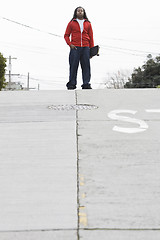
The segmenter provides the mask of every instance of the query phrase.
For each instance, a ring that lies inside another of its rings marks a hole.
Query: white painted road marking
[[[113,127],[113,131],[121,132],[126,133],[137,133],[146,131],[148,129],[148,125],[145,122],[145,121],[139,119],[127,117],[126,116],[122,116],[116,115],[122,113],[127,113],[136,114],[137,111],[131,110],[114,110],[108,113],[108,117],[114,120],[119,120],[124,122],[135,123],[140,125],[139,128],[127,128],[116,126]]]
[[[160,113],[160,109],[146,109],[146,112],[153,113]]]

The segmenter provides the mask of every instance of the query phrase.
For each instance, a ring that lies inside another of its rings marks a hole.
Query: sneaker
[[[77,88],[74,87],[73,87],[66,88],[69,90],[73,90]]]
[[[76,89],[76,86],[74,85],[69,85],[71,86],[66,85],[68,90],[72,90]]]
[[[89,84],[85,84],[81,86],[83,90],[84,89],[92,89],[91,85]]]

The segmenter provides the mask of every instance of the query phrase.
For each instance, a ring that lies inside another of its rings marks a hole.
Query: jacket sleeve
[[[90,25],[89,31],[90,43],[90,48],[94,47],[94,41],[93,36],[93,32],[91,24]]]
[[[66,29],[64,36],[64,38],[66,42],[70,47],[71,44],[70,38],[71,32],[71,22],[69,22]]]

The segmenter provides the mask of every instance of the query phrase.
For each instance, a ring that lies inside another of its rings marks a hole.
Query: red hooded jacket
[[[64,36],[66,43],[70,46],[72,44],[78,47],[90,47],[90,48],[94,47],[93,32],[91,24],[88,20],[84,19],[85,20],[83,26],[83,30],[82,34],[80,28],[79,24],[76,19],[74,19],[70,21],[66,29],[65,35]],[[71,36],[71,42],[70,39],[70,34]]]

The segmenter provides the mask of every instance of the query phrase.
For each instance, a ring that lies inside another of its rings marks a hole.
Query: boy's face
[[[84,12],[83,8],[78,8],[77,11],[77,18],[79,19],[83,19],[84,17]]]

